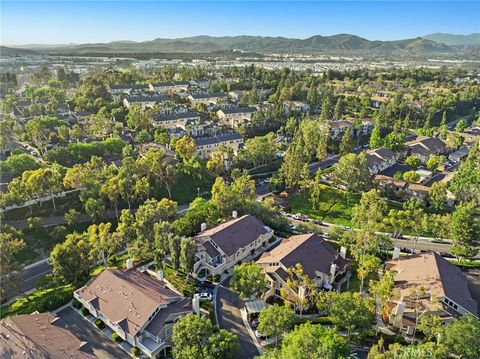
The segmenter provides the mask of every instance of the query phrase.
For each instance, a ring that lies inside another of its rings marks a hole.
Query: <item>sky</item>
[[[263,1],[211,1],[87,1],[5,1],[0,2],[1,30],[0,39],[2,45],[86,43],[122,40],[143,41],[159,38],[174,38],[201,35],[221,36],[240,35],[281,36],[295,38],[305,38],[315,35],[330,35],[342,33],[354,34],[372,40],[395,40],[415,37],[437,32],[467,34],[480,31],[480,1],[335,1]]]

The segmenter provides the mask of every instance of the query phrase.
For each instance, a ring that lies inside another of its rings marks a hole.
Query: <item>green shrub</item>
[[[132,347],[131,350],[132,355],[135,355],[133,356],[138,357],[140,355],[140,351],[138,347]]]
[[[43,225],[43,219],[40,217],[29,217],[27,220],[27,225],[28,229],[32,230],[41,228]]]
[[[89,311],[87,308],[83,307],[80,309],[80,311],[83,316],[86,316],[91,313]]]
[[[120,335],[114,332],[111,337],[112,337],[112,338],[116,343],[120,343],[124,340],[120,337]]]
[[[73,299],[72,306],[77,309],[80,310],[83,306],[81,302],[76,299]]]
[[[269,243],[272,243],[276,241],[276,237],[274,236],[273,236],[269,239]]]
[[[219,274],[217,274],[213,276],[213,282],[217,282],[216,283],[220,282],[221,278],[221,275]]]
[[[95,326],[96,324],[97,328],[101,329],[105,328],[105,325],[103,321],[99,319],[96,319],[95,322]]]

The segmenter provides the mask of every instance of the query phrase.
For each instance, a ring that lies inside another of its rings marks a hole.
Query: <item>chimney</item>
[[[400,328],[402,323],[402,320],[406,304],[403,300],[403,297],[398,303],[396,308],[395,311],[395,317],[393,325],[396,327]]]
[[[205,222],[200,224],[202,225],[201,226],[200,231],[202,232],[206,230],[207,228],[207,226]]]
[[[232,211],[232,217],[234,218],[238,218],[238,212],[236,211]]]
[[[298,295],[301,300],[303,300],[306,296],[306,288],[303,286],[299,286]]]
[[[159,270],[155,273],[157,274],[157,278],[161,281],[165,280],[164,279],[164,272],[161,270]]]
[[[126,266],[127,270],[132,269],[133,267],[133,260],[130,258],[129,257],[126,261]]]
[[[394,247],[394,249],[392,257],[393,260],[399,258],[400,254],[400,248],[398,247]]]
[[[340,256],[344,259],[346,259],[346,255],[347,249],[345,246],[341,246],[340,251]]]
[[[330,284],[334,282],[337,266],[335,263],[332,263],[330,267],[330,281],[329,279]]]
[[[193,310],[196,314],[200,314],[200,301],[198,296],[194,296],[192,300],[192,306]]]

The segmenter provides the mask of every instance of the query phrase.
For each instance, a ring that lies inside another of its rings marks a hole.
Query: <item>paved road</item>
[[[51,272],[52,268],[50,264],[46,261],[38,264],[25,269],[22,274],[22,282],[19,288],[19,292],[27,292],[35,288],[39,279],[43,276]]]
[[[86,319],[80,315],[71,307],[68,307],[56,314],[60,319],[53,324],[69,330],[82,341],[84,341],[88,343],[85,348],[90,351],[100,359],[129,359],[130,357],[116,344],[99,330],[98,330]]]
[[[416,243],[411,239],[394,239],[393,242],[394,245],[401,248],[407,248],[411,249],[415,248],[418,250],[431,250],[437,252],[444,252],[449,253],[451,244],[447,243],[439,243],[433,242],[426,237],[420,237]],[[323,233],[327,233],[333,230],[337,225],[324,222],[324,226],[319,226],[319,227]],[[299,221],[292,218],[288,217],[289,222],[297,226],[306,222]]]
[[[220,328],[225,329],[237,335],[240,348],[235,358],[245,359],[252,358],[260,354],[259,353],[248,331],[243,322],[240,310],[243,306],[243,301],[241,301],[236,293],[229,289],[229,285],[230,277],[225,282],[218,287],[216,299],[216,308],[219,322],[218,324]]]
[[[42,217],[44,227],[47,227],[66,224],[66,220],[65,220],[64,216],[50,216],[46,217]],[[25,219],[23,220],[9,220],[5,222],[17,228],[27,228],[27,220]],[[85,222],[92,221],[92,218],[87,214],[80,214],[77,222]],[[114,210],[108,210],[105,214],[103,218],[106,219],[113,219],[117,217]],[[184,213],[188,208],[189,204],[182,205],[178,205],[178,213]],[[135,213],[137,209],[131,209],[132,212]],[[119,216],[121,211],[119,210]]]

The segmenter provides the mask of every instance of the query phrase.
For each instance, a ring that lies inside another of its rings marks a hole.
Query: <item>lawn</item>
[[[319,210],[314,210],[311,206],[309,198],[302,193],[298,193],[294,195],[287,200],[291,208],[291,212],[295,214],[300,213],[306,215],[311,218],[318,219],[328,223],[347,226],[351,226],[352,207],[359,203],[361,196],[360,194],[350,194],[348,201],[345,192],[327,185],[322,184],[321,187],[322,188],[320,197],[321,201]],[[395,202],[387,201],[389,209],[394,208],[398,209],[401,205]]]
[[[303,194],[299,193],[289,198],[288,202],[291,208],[291,213],[301,213],[311,218],[318,219],[330,223],[349,226],[351,225],[351,211],[353,206],[359,202],[361,196],[358,194],[351,194],[348,203],[344,192],[326,185],[321,185],[322,188],[320,197],[321,201],[319,210],[314,210],[311,206],[309,199]]]
[[[214,180],[215,179],[207,176],[200,179],[191,179],[193,177],[183,174],[176,177],[174,182],[171,186],[172,199],[180,204],[185,204],[189,203],[194,200],[197,196],[199,191],[201,196],[201,194],[206,192],[210,193]],[[164,185],[156,191],[156,198],[168,198],[168,192]]]
[[[187,279],[187,274],[183,271],[179,269],[176,274],[173,268],[170,264],[166,263],[164,269],[164,273],[165,279],[169,282],[180,292],[185,296],[190,297],[194,295],[195,288],[198,283],[198,281],[190,276],[189,275]]]
[[[55,245],[64,241],[66,236],[61,236],[55,235],[55,226],[46,227],[35,229],[24,229],[25,239],[26,245],[24,249],[19,252],[16,258],[20,263],[25,264],[31,263],[37,260],[40,260],[48,256]],[[80,233],[85,231],[92,222],[82,222],[64,226],[66,229],[65,235],[71,233],[76,232]]]
[[[355,263],[352,268],[352,274],[349,280],[348,287],[348,291],[353,292],[359,292],[360,288],[361,281],[358,277],[356,268],[358,267]],[[368,289],[369,284],[370,280],[378,280],[378,274],[376,273],[371,273],[365,278],[364,283],[364,291],[367,291]]]
[[[29,314],[36,311],[43,312],[53,310],[69,302],[73,297],[73,292],[76,288],[72,285],[64,285],[36,291],[26,297],[21,297],[11,304],[0,308],[0,317],[3,318],[3,317],[21,314]]]

